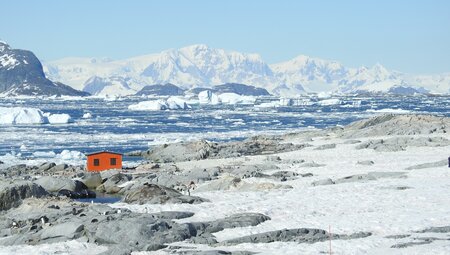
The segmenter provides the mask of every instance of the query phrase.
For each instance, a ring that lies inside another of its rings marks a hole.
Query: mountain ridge
[[[251,85],[263,88],[274,94],[285,96],[292,96],[300,93],[325,91],[343,93],[353,93],[358,91],[377,92],[387,92],[395,87],[403,87],[426,92],[446,94],[450,92],[450,74],[428,75],[412,75],[394,71],[390,71],[380,64],[376,64],[371,67],[347,67],[334,60],[327,60],[300,55],[290,60],[270,65],[265,62],[260,55],[252,53],[243,53],[212,48],[202,44],[197,44],[175,49],[169,49],[157,53],[138,56],[122,60],[114,60],[102,58],[69,58],[46,62],[43,66],[48,77],[54,80],[59,80],[76,88],[81,89],[91,86],[89,80],[95,76],[103,80],[104,90],[99,86],[96,95],[113,93],[115,87],[120,95],[135,93],[147,85],[171,83],[179,86],[184,89],[189,89],[197,87],[209,87],[229,83],[237,83]]]

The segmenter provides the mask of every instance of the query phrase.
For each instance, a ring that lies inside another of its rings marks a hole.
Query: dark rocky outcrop
[[[154,214],[146,213],[142,214],[123,209],[112,208],[106,205],[73,202],[67,199],[55,198],[46,199],[27,199],[20,207],[12,209],[0,215],[0,245],[18,245],[23,244],[34,245],[46,243],[61,242],[75,239],[94,243],[109,247],[107,254],[128,254],[134,251],[149,251],[163,249],[170,243],[187,240],[206,240],[208,236],[211,243],[218,243],[211,234],[215,232],[230,228],[255,226],[271,218],[261,214],[253,213],[236,214],[222,219],[204,222],[178,223],[171,219],[184,218],[194,215],[188,212],[162,212]]]
[[[45,77],[41,63],[35,55],[30,51],[17,49],[13,49],[7,44],[0,41],[0,93],[11,95],[44,95],[48,96],[57,95],[86,96],[90,93],[79,91],[61,83],[51,81]]]
[[[190,89],[188,92],[197,95],[201,92],[207,90],[211,91],[211,92],[219,94],[226,93],[234,93],[239,95],[248,96],[269,96],[271,95],[266,89],[248,85],[235,83],[225,83],[227,84],[213,86],[212,88],[208,88],[198,87]]]
[[[208,200],[199,197],[193,196],[189,196],[183,195],[177,191],[173,189],[161,186],[155,184],[147,183],[143,185],[130,190],[125,193],[125,197],[123,199],[124,202],[132,204],[143,204],[147,203],[154,204],[177,203],[183,203],[194,204],[203,202],[207,202]]]
[[[144,87],[139,91],[134,95],[140,96],[145,95],[169,96],[175,96],[182,95],[184,94],[184,90],[173,84],[169,83],[163,85],[159,84],[153,85],[149,85]]]
[[[222,93],[233,93],[241,95],[250,96],[270,96],[270,94],[266,89],[248,85],[235,83],[226,83],[226,84],[214,86],[212,90],[217,93],[221,94]]]
[[[48,195],[44,188],[36,184],[29,181],[17,181],[13,182],[0,182],[0,211],[9,209],[20,205],[23,199],[34,197],[39,198]]]

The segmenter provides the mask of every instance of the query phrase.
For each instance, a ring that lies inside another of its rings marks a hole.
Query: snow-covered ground
[[[186,222],[212,220],[243,212],[256,212],[268,215],[272,219],[257,226],[222,230],[214,235],[221,241],[247,235],[288,228],[318,228],[326,230],[330,228],[332,233],[349,234],[361,231],[371,232],[372,236],[366,238],[347,240],[331,240],[333,254],[450,254],[450,245],[448,241],[435,241],[430,244],[413,246],[406,248],[389,248],[395,244],[416,241],[412,238],[428,237],[449,238],[447,233],[413,233],[429,227],[448,226],[450,221],[450,197],[448,193],[450,186],[450,172],[448,166],[414,170],[403,170],[407,167],[418,164],[439,161],[447,158],[450,147],[408,147],[406,151],[392,152],[378,152],[368,149],[356,150],[354,144],[342,144],[344,140],[336,139],[328,140],[324,138],[313,141],[313,145],[336,143],[337,148],[325,150],[316,150],[312,147],[278,155],[284,160],[297,160],[301,159],[327,165],[320,167],[297,167],[299,165],[279,164],[280,169],[302,173],[312,173],[314,177],[302,178],[282,183],[292,185],[294,189],[258,191],[227,191],[197,192],[196,195],[209,199],[211,203],[196,204],[136,205],[114,204],[115,207],[124,207],[139,212],[154,212],[175,210],[195,212],[193,217],[178,221]],[[329,242],[321,242],[313,244],[286,243],[278,242],[263,244],[242,244],[234,246],[212,247],[183,242],[175,244],[199,249],[242,250],[258,252],[262,254],[329,254]],[[319,186],[311,186],[312,181],[328,178],[336,179],[351,175],[372,172],[400,172],[404,172],[407,178],[384,178],[371,181],[365,181]],[[263,163],[267,162],[264,155],[242,159],[210,160],[186,163],[178,165],[183,168],[229,164],[236,160],[250,164]],[[385,236],[410,234],[411,238],[391,239]],[[371,160],[375,163],[371,166],[359,165],[357,161]],[[270,182],[269,179],[252,178],[245,180],[251,182]],[[163,252],[135,254],[167,254]],[[408,187],[403,190],[396,187]]]
[[[30,254],[28,255],[37,254],[43,255],[54,254],[77,255],[81,254],[88,255],[92,255],[101,253],[107,251],[107,247],[98,246],[98,245],[81,242],[75,240],[59,243],[49,244],[45,244],[33,246],[28,245],[6,246],[2,246],[0,250],[0,255],[21,254]]]

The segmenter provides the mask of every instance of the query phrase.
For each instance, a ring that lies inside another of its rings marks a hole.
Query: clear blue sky
[[[71,56],[111,57],[117,59],[157,52],[170,48],[176,48],[192,44],[203,43],[213,47],[252,53],[259,53],[268,64],[288,60],[301,54],[340,61],[345,65],[354,67],[362,65],[370,66],[378,62],[390,69],[413,73],[431,73],[450,72],[450,1],[425,0],[421,1],[394,0],[364,1],[330,1],[222,0],[162,0],[158,1],[144,0],[80,0],[74,1],[42,0],[38,1],[10,0],[0,0],[1,11],[0,20],[0,39],[7,41],[15,48],[31,49],[42,60],[51,60]]]

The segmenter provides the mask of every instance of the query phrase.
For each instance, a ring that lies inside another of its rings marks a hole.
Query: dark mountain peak
[[[6,43],[0,40],[0,93],[6,95],[45,95],[49,96],[54,95],[86,96],[90,94],[76,90],[66,85],[48,80],[45,76],[41,62],[38,59],[31,51],[17,49],[13,49]]]

